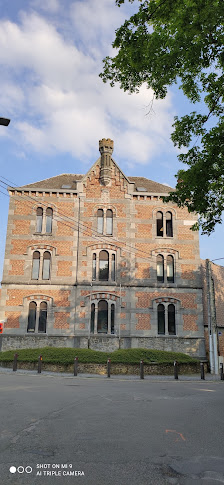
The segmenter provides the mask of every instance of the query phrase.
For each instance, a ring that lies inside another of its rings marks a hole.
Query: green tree
[[[139,10],[117,30],[113,46],[119,52],[113,57],[107,57],[103,60],[104,66],[100,77],[113,86],[118,82],[124,91],[137,92],[143,83],[154,90],[155,98],[165,98],[168,87],[176,83],[191,102],[195,104],[197,109],[181,118],[175,117],[173,126],[174,130],[171,136],[174,145],[183,150],[178,159],[188,165],[187,169],[178,171],[176,190],[164,201],[173,201],[180,207],[187,206],[190,212],[199,212],[199,223],[194,225],[192,229],[198,229],[200,225],[203,233],[210,234],[217,223],[221,223],[224,204],[224,79],[223,71],[224,63],[224,0],[139,0]],[[115,0],[120,7],[126,0]],[[137,0],[128,0],[131,4]],[[197,105],[200,101],[199,112]]]

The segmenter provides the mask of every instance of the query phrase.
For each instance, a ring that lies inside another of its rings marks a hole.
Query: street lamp
[[[0,118],[0,125],[7,126],[9,125],[10,121],[10,119],[4,118]]]

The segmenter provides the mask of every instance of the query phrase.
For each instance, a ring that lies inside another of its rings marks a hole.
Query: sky
[[[99,156],[98,142],[102,137],[114,139],[114,150],[113,157],[124,173],[128,176],[142,176],[174,187],[176,182],[175,175],[181,167],[177,157],[179,152],[173,145],[170,139],[174,115],[181,116],[194,109],[176,86],[169,89],[166,100],[153,101],[153,92],[144,86],[140,90],[139,94],[124,93],[117,84],[113,89],[98,77],[103,68],[102,59],[107,55],[113,55],[112,43],[115,31],[138,5],[126,3],[119,9],[115,4],[115,0],[17,0],[13,2],[6,0],[0,0],[0,116],[11,118],[9,127],[0,126],[0,178],[10,185],[24,185],[63,173],[86,173]],[[223,225],[219,225],[211,236],[200,236],[201,257],[211,259],[224,258],[223,242],[224,238]],[[8,198],[4,189],[0,186],[1,217],[0,224],[0,279],[2,274],[8,211]],[[222,259],[218,264],[224,264]]]

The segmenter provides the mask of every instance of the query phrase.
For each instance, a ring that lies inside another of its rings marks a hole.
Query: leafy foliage
[[[165,98],[168,87],[178,82],[183,92],[192,103],[203,102],[204,113],[193,112],[180,118],[176,117],[173,125],[174,131],[171,137],[175,145],[186,150],[179,157],[180,161],[188,165],[188,170],[180,170],[176,176],[178,180],[176,190],[163,200],[166,202],[173,201],[180,207],[187,206],[190,212],[199,212],[199,222],[193,226],[195,230],[202,226],[202,232],[209,234],[213,231],[216,223],[221,223],[224,206],[224,82],[224,4],[222,0],[146,0],[139,0],[140,5],[137,13],[133,15],[117,30],[113,45],[118,51],[117,55],[105,58],[103,71],[100,75],[104,82],[109,81],[112,87],[117,81],[123,90],[136,93],[144,82],[148,87],[153,89],[156,98]],[[126,0],[115,0],[120,7]],[[138,0],[128,0],[131,4]]]
[[[106,364],[108,358],[110,358],[112,363],[118,363],[139,364],[140,360],[143,360],[145,364],[154,362],[157,363],[172,363],[176,360],[181,363],[195,362],[195,359],[187,355],[180,353],[155,350],[156,349],[121,349],[111,353],[96,351],[88,349],[60,348],[46,347],[44,348],[11,350],[0,353],[0,361],[5,362],[12,362],[16,352],[18,355],[18,362],[38,362],[38,355],[42,355],[43,362],[47,363],[68,365],[74,363],[74,359],[77,355],[79,363],[93,363]]]

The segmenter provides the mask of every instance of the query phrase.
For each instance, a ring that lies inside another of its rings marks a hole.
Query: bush
[[[197,362],[197,360],[185,354],[181,353],[163,351],[152,349],[122,349],[111,352],[102,352],[89,349],[62,348],[46,347],[45,348],[8,350],[10,351],[0,352],[0,361],[9,362],[13,361],[15,352],[18,354],[18,362],[37,362],[39,355],[42,355],[43,362],[55,364],[63,364],[68,365],[74,363],[74,358],[77,356],[80,363],[92,363],[105,364],[110,357],[112,363],[139,364],[140,360],[143,360],[145,364],[156,363],[160,364],[169,363],[173,363],[176,359],[180,364],[183,363]]]

